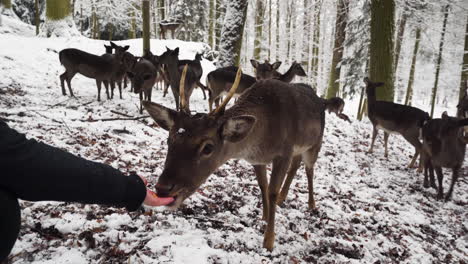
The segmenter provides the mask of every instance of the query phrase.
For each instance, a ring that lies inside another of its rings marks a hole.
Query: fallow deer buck
[[[305,71],[300,64],[294,61],[288,70],[283,74],[279,73],[277,70],[281,64],[281,62],[276,62],[271,65],[267,60],[263,63],[259,63],[259,62],[255,60],[250,60],[255,70],[255,73],[257,80],[273,79],[277,79],[284,82],[289,83],[293,80],[295,76],[305,77],[306,75]]]
[[[459,176],[459,172],[464,160],[466,149],[466,143],[463,136],[463,127],[468,127],[468,118],[462,119],[450,117],[444,112],[441,119],[433,119],[426,122],[422,128],[423,148],[424,152],[428,154],[428,158],[425,165],[431,174],[431,182],[435,181],[432,170],[434,168],[438,179],[438,199],[443,199],[443,175],[442,168],[451,168],[453,173],[449,190],[445,197],[445,201],[449,201],[451,198],[454,186]],[[425,184],[427,181],[427,175],[425,170]]]
[[[71,81],[74,76],[79,73],[89,78],[95,79],[98,89],[98,101],[100,101],[101,82],[103,82],[106,90],[107,99],[110,99],[109,90],[109,84],[112,78],[118,71],[120,67],[126,51],[128,50],[129,46],[121,47],[111,42],[112,49],[115,49],[115,54],[106,54],[99,56],[82,51],[78,49],[65,49],[59,52],[59,59],[61,63],[66,69],[64,73],[60,75],[62,94],[66,96],[65,85],[64,83],[66,80],[71,97],[74,96],[71,86]]]
[[[371,81],[366,77],[364,81],[366,85],[366,91],[368,99],[368,116],[373,126],[373,132],[371,146],[368,153],[372,153],[376,137],[379,129],[384,130],[384,135],[385,157],[388,157],[388,149],[387,147],[389,134],[394,133],[402,135],[409,143],[415,147],[415,153],[408,167],[413,167],[416,160],[419,156],[422,144],[419,140],[419,133],[421,125],[427,120],[430,119],[428,113],[414,107],[398,104],[392,102],[380,101],[376,100],[376,88],[380,87],[385,84],[381,82],[377,83]],[[422,163],[420,158],[420,165],[418,171],[422,171]]]
[[[241,74],[239,70],[229,93],[220,106],[208,114],[198,113],[194,115],[181,111],[175,111],[158,104],[144,101],[143,105],[158,125],[169,132],[167,154],[164,169],[155,188],[160,197],[174,197],[175,201],[170,205],[173,209],[177,208],[204,183],[211,174],[229,159],[243,159],[253,165],[258,183],[262,193],[263,215],[267,222],[263,246],[272,251],[276,234],[274,230],[276,206],[280,189],[292,160],[300,156],[305,163],[309,186],[309,208],[316,207],[312,189],[313,183],[313,168],[322,141],[323,129],[325,122],[324,104],[310,89],[299,85],[295,86],[276,80],[267,80],[257,82],[243,93],[232,107],[226,110],[226,105],[239,87]],[[267,179],[266,166],[272,162],[272,171],[269,185]]]
[[[181,74],[179,66],[179,48],[172,50],[166,47],[166,51],[160,56],[160,63],[166,66],[167,71],[170,81],[172,93],[173,93],[176,105],[176,109],[179,111],[180,107],[179,96],[180,98],[179,92],[180,78]],[[190,98],[192,93],[194,89],[197,84],[197,75],[191,67],[189,66],[186,74],[186,78],[184,81],[185,85],[184,90],[184,99],[186,103],[184,106],[185,107],[184,111],[190,111]]]

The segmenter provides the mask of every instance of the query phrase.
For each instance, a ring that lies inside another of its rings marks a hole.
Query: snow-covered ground
[[[422,175],[406,167],[413,153],[412,147],[399,136],[391,136],[389,144],[389,159],[383,157],[382,134],[378,139],[374,154],[366,154],[370,142],[371,124],[367,121],[349,123],[328,114],[323,146],[315,170],[315,188],[318,210],[313,212],[307,209],[307,182],[303,167],[299,170],[286,203],[277,209],[275,250],[270,253],[261,247],[265,225],[261,218],[261,199],[252,168],[244,161],[231,160],[214,173],[195,195],[186,200],[184,207],[173,213],[162,208],[129,214],[124,210],[101,206],[51,202],[32,203],[22,200],[22,226],[19,238],[10,257],[11,263],[466,263],[468,256],[468,169],[465,165],[451,201],[446,203],[435,200],[435,190],[422,188]],[[29,136],[89,159],[109,164],[125,172],[135,171],[148,179],[153,187],[162,171],[167,147],[166,140],[167,134],[149,118],[133,121],[86,122],[90,120],[118,117],[112,110],[138,117],[138,97],[125,90],[123,99],[96,101],[97,89],[93,80],[77,75],[71,83],[77,98],[62,96],[58,77],[63,71],[57,52],[64,48],[74,47],[98,54],[104,52],[103,42],[84,38],[48,39],[26,36],[31,28],[23,29],[5,17],[0,32],[0,116],[9,120],[9,125]],[[202,43],[152,40],[152,53],[159,54],[167,47],[181,47],[181,58],[193,58],[195,52],[204,48]],[[208,105],[198,88],[192,97],[191,107],[198,111],[207,111]],[[162,91],[155,90],[152,101],[174,107],[173,96],[162,97]],[[130,51],[137,55],[141,54],[141,40],[130,40],[117,43],[131,45]],[[353,118],[356,107],[353,100],[344,109]],[[215,67],[205,60],[203,66],[206,74]],[[446,170],[445,190],[452,178]],[[14,35],[5,27],[15,25]],[[129,133],[118,133],[125,129]]]

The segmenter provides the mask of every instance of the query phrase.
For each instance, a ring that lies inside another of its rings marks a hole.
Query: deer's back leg
[[[375,141],[378,131],[377,127],[374,124],[373,126],[373,132],[371,144],[370,149],[369,148],[368,153],[373,153],[373,150]]]
[[[100,93],[101,95],[101,83],[102,85],[101,81],[97,80],[96,79],[96,83],[98,92],[98,101],[102,100],[99,98],[101,98]]]
[[[121,80],[117,83],[119,90],[120,99],[123,99],[122,94],[122,80]]]
[[[261,191],[262,197],[263,213],[262,218],[263,220],[267,220],[269,207],[268,196],[268,180],[266,174],[266,165],[254,165],[254,169],[259,187]]]
[[[65,95],[63,96],[67,95],[66,92],[65,85],[65,81],[67,78],[67,71],[64,72],[64,73],[60,75],[61,87],[62,91],[62,95]]]
[[[275,237],[275,218],[276,206],[279,193],[282,184],[284,180],[286,174],[291,162],[292,157],[290,153],[289,155],[278,157],[273,160],[272,173],[270,178],[270,182],[268,188],[268,201],[269,205],[268,212],[268,218],[264,241],[263,245],[267,250],[272,251],[274,243]]]
[[[143,107],[142,103],[143,99],[143,91],[140,91],[139,95],[140,101],[140,114],[144,113],[143,112]]]
[[[61,75],[61,81],[62,79],[62,75],[64,75],[66,81],[68,86],[69,91],[71,96],[74,97],[74,94],[71,87],[71,82],[72,78],[76,75],[76,72],[67,70],[64,74]],[[66,91],[65,90],[63,84],[63,80],[62,82],[62,92]],[[66,93],[65,94],[66,96]]]
[[[454,166],[453,171],[452,178],[449,190],[446,195],[445,200],[446,202],[450,200],[451,198],[455,183],[457,182],[459,176],[459,172],[460,168],[459,166],[455,167]]]
[[[199,81],[197,81],[197,86],[201,88],[199,89],[201,89],[203,94],[204,100],[206,100],[206,96],[205,89],[208,89]]]
[[[384,132],[384,144],[385,152],[384,157],[387,158],[388,158],[388,143],[389,133],[385,131]]]
[[[313,210],[316,209],[316,203],[314,197],[313,186],[314,170],[314,166],[317,160],[321,145],[319,145],[313,148],[312,148],[305,153],[303,154],[303,158],[305,165],[306,169],[306,173],[308,181],[309,197],[308,205],[309,209]]]
[[[114,97],[115,82],[116,81],[111,81],[110,83],[111,93],[111,97],[109,98],[113,99]]]
[[[278,200],[278,205],[283,203],[285,200],[289,191],[290,187],[291,184],[300,166],[302,160],[302,156],[298,156],[294,157],[292,161],[285,180],[282,187]]]
[[[106,93],[107,99],[111,99],[109,92],[109,81],[105,80],[106,81],[103,81],[106,91]]]
[[[437,175],[438,181],[438,190],[437,199],[442,199],[443,197],[443,173],[441,167],[437,166],[435,166],[435,171]]]
[[[420,153],[420,152],[422,145],[420,141],[419,140],[419,131],[416,131],[418,132],[408,134],[403,136],[410,144],[414,146],[415,150],[415,153],[409,165],[407,166],[410,168],[414,167],[414,165]],[[419,166],[418,171],[419,172],[421,172],[423,167]],[[420,164],[421,166],[421,158],[420,160]]]

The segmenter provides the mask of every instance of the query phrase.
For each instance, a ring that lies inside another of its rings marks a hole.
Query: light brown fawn
[[[143,105],[158,125],[169,132],[167,154],[164,169],[155,188],[160,197],[174,197],[175,201],[170,205],[173,209],[177,208],[204,183],[211,174],[229,159],[243,159],[253,165],[258,183],[262,193],[263,211],[263,218],[267,220],[267,224],[263,246],[272,251],[275,238],[275,213],[280,189],[292,160],[300,158],[305,162],[309,186],[309,208],[315,208],[315,201],[313,193],[313,169],[321,146],[325,120],[325,104],[306,85],[292,85],[276,80],[267,80],[257,82],[243,93],[232,107],[225,110],[226,104],[234,94],[239,84],[241,75],[239,70],[230,92],[221,105],[209,114],[200,113],[193,115],[187,112],[175,111],[158,104],[144,101]],[[266,166],[272,162],[272,171],[269,184],[267,179]]]
[[[64,83],[66,80],[71,97],[74,96],[71,86],[71,81],[74,76],[79,73],[89,78],[95,79],[98,89],[98,101],[100,101],[101,82],[103,82],[106,90],[107,99],[110,99],[109,90],[109,84],[112,78],[118,71],[124,57],[125,51],[128,51],[129,46],[121,47],[111,42],[112,49],[115,49],[115,54],[106,54],[99,56],[82,51],[78,49],[65,49],[59,52],[59,58],[61,63],[66,69],[64,73],[60,75],[62,94],[66,96],[65,85]]]

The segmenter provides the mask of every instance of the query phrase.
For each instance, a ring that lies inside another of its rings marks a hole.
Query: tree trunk
[[[411,105],[412,99],[413,89],[414,77],[416,60],[420,41],[421,29],[418,27],[416,30],[416,37],[412,60],[407,88],[406,96],[405,101],[405,105]]]
[[[165,5],[165,1],[163,0],[158,0],[159,3],[160,17],[161,20],[165,20],[165,9],[166,9]]]
[[[463,62],[461,76],[460,86],[459,97],[459,101],[462,99],[466,91],[468,83],[468,16],[467,19],[465,37],[464,49]]]
[[[39,3],[39,0],[35,0],[35,19],[36,35],[40,34],[39,33],[40,19]]]
[[[277,0],[277,4],[276,23],[276,60],[279,61],[280,59],[280,33],[281,35],[280,28],[280,0]]]
[[[136,25],[135,12],[136,11],[132,10],[129,15],[131,20],[131,25],[128,32],[128,37],[129,39],[133,39],[136,38]]]
[[[337,96],[340,86],[339,82],[341,70],[341,66],[338,66],[339,62],[342,60],[344,47],[343,46],[346,37],[346,33],[345,31],[347,23],[348,5],[349,2],[346,0],[338,0],[337,5],[337,12],[335,30],[335,37],[333,53],[332,62],[330,70],[330,75],[327,93],[327,98],[331,98]]]
[[[146,55],[150,50],[150,4],[149,0],[143,0],[142,4],[142,8],[143,28],[143,55]]]
[[[269,23],[268,30],[269,34],[268,41],[268,58],[271,62],[272,60],[271,56],[272,40],[272,0],[268,0],[269,2]]]
[[[96,9],[94,5],[92,7],[92,33],[93,31],[92,37],[93,39],[97,39],[98,35],[98,27],[97,18]]]
[[[70,15],[70,2],[67,0],[47,0],[46,5],[46,16],[48,20],[61,20],[65,18]]]
[[[108,29],[108,40],[111,41],[113,39],[114,27],[112,23],[108,23],[107,27]]]
[[[436,98],[439,79],[440,68],[441,64],[443,50],[443,46],[445,37],[447,20],[448,20],[448,14],[450,6],[451,5],[446,5],[444,8],[444,17],[442,30],[441,37],[439,45],[439,52],[436,67],[435,81],[434,86],[432,91],[431,108],[431,117],[433,117],[435,105],[435,100]]]
[[[216,16],[215,35],[216,49],[219,50],[220,48],[221,35],[222,29],[224,25],[225,24],[220,21],[221,19],[221,15],[226,12],[226,11],[223,5],[222,4],[222,0],[216,0]]]
[[[402,42],[405,30],[407,18],[408,14],[407,13],[406,7],[405,6],[405,10],[403,10],[400,21],[397,35],[395,45],[394,68],[395,76],[398,69],[399,58],[401,49]]]
[[[208,35],[209,33],[208,39],[208,43],[214,51],[215,45],[215,40],[214,42],[215,36],[215,0],[209,0],[209,30]]]
[[[310,10],[309,12],[310,4],[311,0],[304,0],[304,27],[303,40],[303,44],[302,48],[303,50],[302,63],[305,67],[306,74],[309,70],[309,59],[310,49],[310,39],[311,25]]]
[[[11,9],[12,5],[11,4],[11,0],[0,0],[0,2],[3,6],[5,9]]]
[[[227,4],[226,13],[223,25],[221,37],[220,54],[219,66],[239,65],[241,56],[240,57],[240,53],[242,46],[242,42],[245,23],[248,1],[246,0],[232,0],[225,3]]]
[[[297,9],[294,2],[291,2],[290,7],[290,11],[288,20],[289,24],[289,37],[287,55],[288,62],[291,63],[294,59],[294,54],[295,42],[296,36],[294,35],[295,31],[295,23],[296,9]]]
[[[262,42],[263,23],[264,17],[264,12],[265,10],[263,0],[257,0],[256,5],[256,10],[255,29],[254,50],[254,58],[257,60],[261,60]]]
[[[371,4],[371,25],[370,29],[371,33],[370,46],[369,48],[370,54],[369,76],[372,81],[381,82],[385,82],[384,86],[378,89],[376,93],[378,100],[393,101],[394,95],[393,61],[394,57],[393,41],[394,31],[394,19],[395,5],[394,0],[373,0]]]
[[[320,49],[319,51],[320,37],[321,34],[320,29],[320,18],[322,1],[320,0],[316,2],[315,11],[315,15],[314,17],[315,21],[313,37],[312,44],[313,45],[312,52],[311,71],[313,86],[317,88],[318,80],[318,73],[319,55]]]

